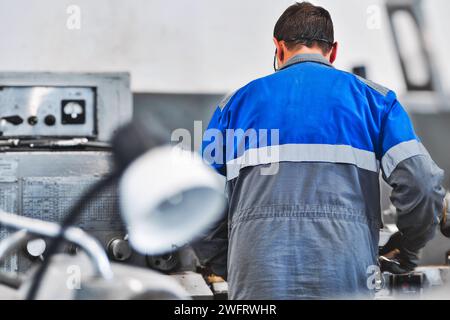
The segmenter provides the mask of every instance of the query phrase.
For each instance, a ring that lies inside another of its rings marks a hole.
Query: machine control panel
[[[24,86],[4,86],[0,88],[0,138],[25,137],[96,137],[96,91],[94,87]]]

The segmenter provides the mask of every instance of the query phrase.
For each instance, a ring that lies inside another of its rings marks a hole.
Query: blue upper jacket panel
[[[290,66],[278,72],[251,82],[236,92],[223,108],[218,107],[209,125],[209,129],[218,129],[225,133],[225,129],[239,129],[246,130],[279,129],[279,144],[313,144],[346,145],[359,149],[374,152],[379,160],[392,147],[402,142],[417,139],[408,116],[392,91],[379,89],[351,74],[317,62],[302,62]],[[226,153],[226,162],[238,156],[235,148],[234,154]],[[246,149],[259,147],[244,141]],[[269,135],[269,145],[277,144],[272,142]],[[203,141],[205,146],[211,141]]]

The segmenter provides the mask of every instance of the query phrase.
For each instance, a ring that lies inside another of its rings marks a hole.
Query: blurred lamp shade
[[[217,174],[203,162],[199,155],[179,148],[166,145],[152,149],[137,159],[127,168],[122,177],[120,183],[121,212],[128,229],[130,244],[140,253],[150,255],[164,254],[193,240],[222,217],[225,207],[225,201],[222,182]]]

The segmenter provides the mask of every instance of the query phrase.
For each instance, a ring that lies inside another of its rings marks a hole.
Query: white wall
[[[231,91],[255,78],[272,72],[273,53],[272,34],[274,23],[285,8],[293,2],[289,0],[190,0],[125,0],[0,0],[0,71],[36,70],[55,71],[130,71],[132,75],[132,86],[134,91],[149,92],[219,93]],[[336,37],[341,43],[341,54],[336,66],[349,70],[354,65],[363,63],[369,65],[369,75],[374,80],[399,91],[403,88],[387,22],[383,16],[380,29],[372,30],[367,27],[367,10],[370,5],[382,5],[382,0],[319,0],[314,2],[328,8],[334,17],[336,28]],[[444,42],[448,52],[450,45],[448,41],[450,2],[446,0],[426,0],[435,33],[432,39]],[[81,7],[81,30],[66,29],[67,8],[71,3]],[[444,74],[450,84],[450,67],[443,54],[436,59],[446,67]]]

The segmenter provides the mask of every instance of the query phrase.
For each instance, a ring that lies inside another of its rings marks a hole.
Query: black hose
[[[32,280],[32,282],[26,296],[27,301],[35,299],[36,295],[46,271],[49,265],[51,256],[56,253],[64,239],[65,230],[76,222],[78,217],[82,213],[86,206],[88,204],[100,193],[118,179],[119,174],[115,173],[108,176],[89,187],[89,188],[78,201],[74,204],[69,212],[62,222],[60,232],[58,236],[50,240],[49,246],[46,254],[46,258],[38,268]]]

